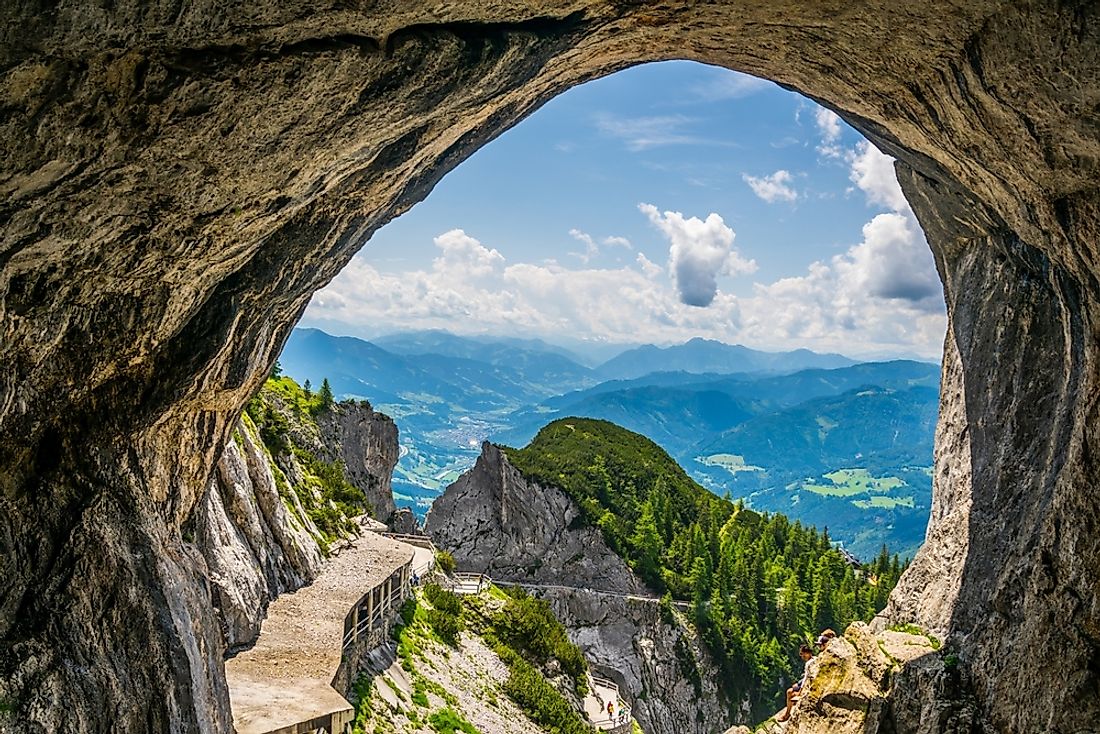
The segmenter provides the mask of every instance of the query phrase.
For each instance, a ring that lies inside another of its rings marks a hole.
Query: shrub
[[[459,731],[463,734],[479,734],[477,729],[449,706],[431,714],[427,719],[432,729],[440,734],[455,734]]]
[[[592,734],[596,730],[583,720],[580,715],[564,697],[532,666],[517,655],[506,649],[498,649],[498,653],[510,668],[510,674],[503,687],[506,694],[534,721],[548,731],[560,734]]]
[[[457,564],[452,553],[445,550],[437,550],[435,557],[436,564],[440,570],[447,574],[451,574],[455,571]]]
[[[564,672],[572,677],[578,692],[583,694],[587,687],[586,677],[587,664],[580,649],[569,641],[564,626],[557,620],[546,601],[531,597],[521,589],[517,588],[509,591],[511,597],[504,607],[493,619],[494,632],[501,641],[541,665],[552,659],[558,660]]]

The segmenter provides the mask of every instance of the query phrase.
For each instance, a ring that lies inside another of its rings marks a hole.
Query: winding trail
[[[298,727],[315,723],[342,730],[342,724],[351,720],[352,707],[331,685],[341,662],[345,618],[364,594],[417,556],[416,547],[366,531],[332,556],[313,583],[294,592],[281,595],[271,603],[255,644],[224,663],[236,734],[261,734],[285,731],[309,731]]]

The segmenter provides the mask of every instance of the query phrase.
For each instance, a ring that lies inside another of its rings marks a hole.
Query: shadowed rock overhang
[[[929,238],[944,287],[949,317],[929,540],[894,596],[889,613],[945,634],[971,672],[988,727],[997,731],[1086,731],[1100,718],[1100,461],[1100,328],[1100,124],[1100,8],[1094,1],[893,3],[887,0],[736,2],[336,2],[31,2],[0,6],[0,517],[0,711],[14,730],[224,732],[231,727],[220,643],[201,555],[181,536],[243,404],[260,384],[311,294],[330,280],[377,228],[421,200],[447,171],[550,98],[578,83],[645,61],[688,58],[770,78],[829,106],[898,160],[899,180]]]

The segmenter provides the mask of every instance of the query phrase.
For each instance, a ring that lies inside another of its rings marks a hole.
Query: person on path
[[[816,642],[820,652],[824,652],[830,641],[836,637],[836,632],[831,629],[825,629],[817,639]]]
[[[613,720],[614,703],[612,701],[608,701],[607,705],[607,709],[609,720]]]
[[[808,662],[813,656],[811,648],[808,645],[804,644],[800,646],[799,654],[804,664],[804,670],[803,675],[800,680],[791,686],[786,693],[786,709],[775,719],[780,722],[785,722],[789,717],[794,704],[806,683]]]

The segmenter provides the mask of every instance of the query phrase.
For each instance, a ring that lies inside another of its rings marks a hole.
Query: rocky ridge
[[[431,507],[424,528],[438,547],[452,551],[461,571],[488,573],[494,580],[521,583],[546,600],[597,672],[616,681],[632,702],[636,719],[648,734],[709,734],[730,724],[730,714],[719,686],[718,668],[682,616],[662,607],[622,558],[607,545],[600,530],[580,522],[580,507],[561,490],[527,481],[496,446],[486,443],[474,467],[453,483]]]
[[[210,486],[187,528],[205,560],[225,643],[230,649],[254,642],[269,603],[280,594],[300,588],[316,578],[330,543],[360,529],[342,514],[335,519],[336,536],[317,526],[310,512],[325,501],[307,457],[316,457],[342,468],[348,483],[361,492],[372,514],[389,518],[394,516],[390,480],[398,454],[397,430],[392,420],[360,401],[338,402],[315,416],[303,413],[278,391],[266,387],[255,400],[261,402],[265,419],[285,428],[285,438],[267,428],[269,440],[280,442],[274,454],[249,414],[243,416],[221,456]]]

